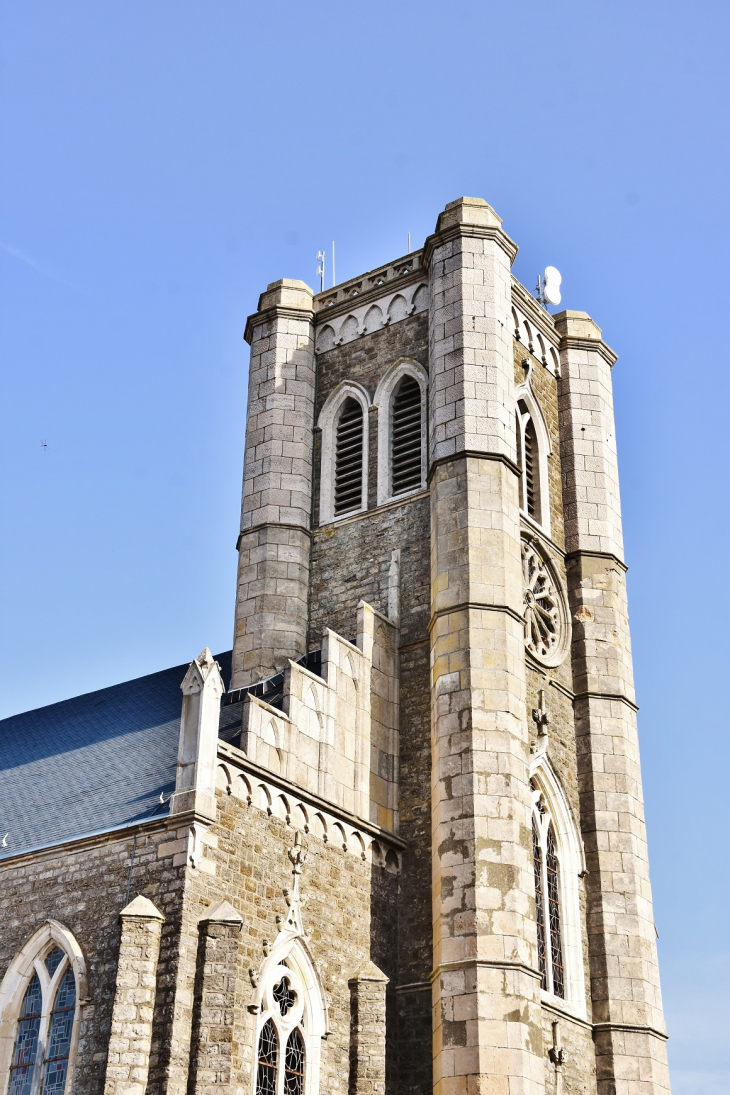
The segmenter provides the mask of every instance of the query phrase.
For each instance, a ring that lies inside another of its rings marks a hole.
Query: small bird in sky
[[[44,440],[42,441],[41,442],[41,447],[43,450],[47,450],[48,446],[46,441]]]

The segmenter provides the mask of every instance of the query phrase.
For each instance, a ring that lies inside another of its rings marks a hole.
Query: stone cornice
[[[315,324],[322,324],[333,318],[347,314],[355,308],[377,303],[380,298],[388,296],[416,282],[427,280],[427,272],[423,267],[421,250],[419,250],[358,276],[315,295],[314,299]]]
[[[529,291],[513,275],[511,279],[513,298],[513,303],[517,304],[540,332],[554,344],[559,346],[560,340],[553,318]]]
[[[583,557],[589,557],[603,559],[612,561],[621,568],[624,572],[628,572],[628,565],[613,553],[600,552],[592,550],[586,550],[578,549],[565,553],[565,557],[566,565],[573,560],[579,560]]]
[[[632,1024],[616,1022],[599,1022],[593,1024],[593,1031],[596,1033],[617,1031],[621,1032],[645,1034],[667,1041],[668,1037],[667,1033],[651,1026],[647,1025]]]
[[[437,458],[430,463],[428,475],[427,479],[430,486],[432,476],[436,469],[443,464],[456,461],[465,458],[474,458],[494,461],[503,463],[507,467],[518,477],[521,475],[521,471],[517,464],[504,454],[466,449],[462,449],[451,454]]]
[[[244,340],[250,345],[252,344],[254,328],[260,325],[277,318],[292,318],[313,323],[314,315],[314,309],[294,308],[280,305],[276,305],[250,315],[247,320],[244,333]]]
[[[524,973],[538,980],[542,980],[542,973],[524,963],[518,961],[482,959],[475,957],[455,961],[439,963],[429,975],[432,982],[443,973],[464,969],[483,968],[487,969],[510,970]]]
[[[592,699],[622,702],[635,712],[639,711],[638,705],[632,700],[623,694],[617,693],[606,693],[593,690],[585,690],[575,693],[573,700],[574,704],[585,699]],[[584,640],[573,640],[580,642]]]
[[[618,359],[618,354],[614,351],[602,340],[584,338],[573,336],[561,336],[559,345],[561,351],[565,350],[576,349],[598,353],[608,364],[612,368]]]
[[[433,613],[429,622],[429,632],[433,629],[437,621],[443,616],[466,611],[483,611],[498,612],[506,614],[524,626],[524,617],[510,606],[470,601],[465,601],[437,610]]]
[[[357,816],[310,791],[304,789],[281,776],[251,761],[242,750],[231,744],[218,739],[218,757],[230,762],[276,788],[339,820],[345,821],[351,827],[366,833],[377,840],[402,850],[407,847],[406,842],[390,831]]]
[[[311,538],[312,534],[311,530],[302,525],[296,524],[289,522],[266,521],[241,529],[236,542],[236,550],[239,550],[243,536],[269,528],[288,529],[302,533],[306,536]]]
[[[129,822],[120,826],[92,831],[62,840],[42,844],[23,849],[0,858],[0,870],[6,866],[16,867],[27,861],[41,861],[49,858],[58,859],[60,849],[71,854],[96,846],[111,843],[129,836],[133,836],[144,830],[150,832],[167,829],[176,829],[185,824],[186,819],[185,815],[172,816],[168,814]]]
[[[425,242],[423,250],[423,258],[424,268],[429,269],[435,248],[456,239],[461,238],[472,238],[495,240],[503,250],[512,265],[518,251],[518,245],[499,227],[495,225],[480,225],[459,223],[449,227],[440,232],[436,232],[429,236]]]

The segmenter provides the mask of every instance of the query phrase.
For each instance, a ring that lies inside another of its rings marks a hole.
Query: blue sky
[[[336,239],[339,281],[405,252],[408,232],[419,247],[446,202],[464,193],[487,198],[520,248],[514,271],[529,288],[547,262],[561,268],[565,306],[589,311],[620,356],[614,375],[630,597],[652,873],[675,1095],[730,1093],[727,1041],[730,974],[726,805],[721,760],[726,747],[728,654],[722,563],[728,542],[728,126],[728,5],[708,2],[394,2],[363,5],[126,0],[125,4],[25,0],[0,12],[0,331],[3,377],[0,435],[2,475],[2,716],[189,660],[203,647],[230,647],[248,357],[242,330],[266,283],[284,275],[315,283],[315,252]]]

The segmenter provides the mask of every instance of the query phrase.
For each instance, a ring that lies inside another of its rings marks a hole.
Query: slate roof
[[[0,859],[40,845],[57,843],[92,832],[120,827],[130,822],[168,813],[168,807],[159,803],[160,794],[169,795],[174,787],[182,702],[181,685],[189,663],[15,716],[0,721],[0,843],[7,832],[7,847],[0,849]],[[231,651],[216,655],[227,685],[230,679]]]

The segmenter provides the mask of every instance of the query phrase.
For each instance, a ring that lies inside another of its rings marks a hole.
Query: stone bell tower
[[[517,249],[495,211],[482,199],[461,198],[447,205],[422,249],[318,294],[296,280],[269,284],[246,328],[251,354],[232,686],[241,691],[277,674],[293,734],[297,708],[291,680],[330,659],[335,647],[359,666],[358,649],[372,668],[369,699],[354,689],[351,708],[361,712],[348,730],[319,714],[323,734],[310,773],[322,796],[331,784],[349,803],[349,762],[359,772],[354,810],[403,848],[397,896],[386,920],[373,897],[370,954],[387,979],[387,1049],[382,1082],[388,1095],[549,1095],[559,1091],[614,1095],[659,1095],[669,1090],[644,820],[627,609],[611,379],[615,356],[590,316],[573,310],[552,315],[510,273]],[[365,618],[377,640],[363,646]]]

